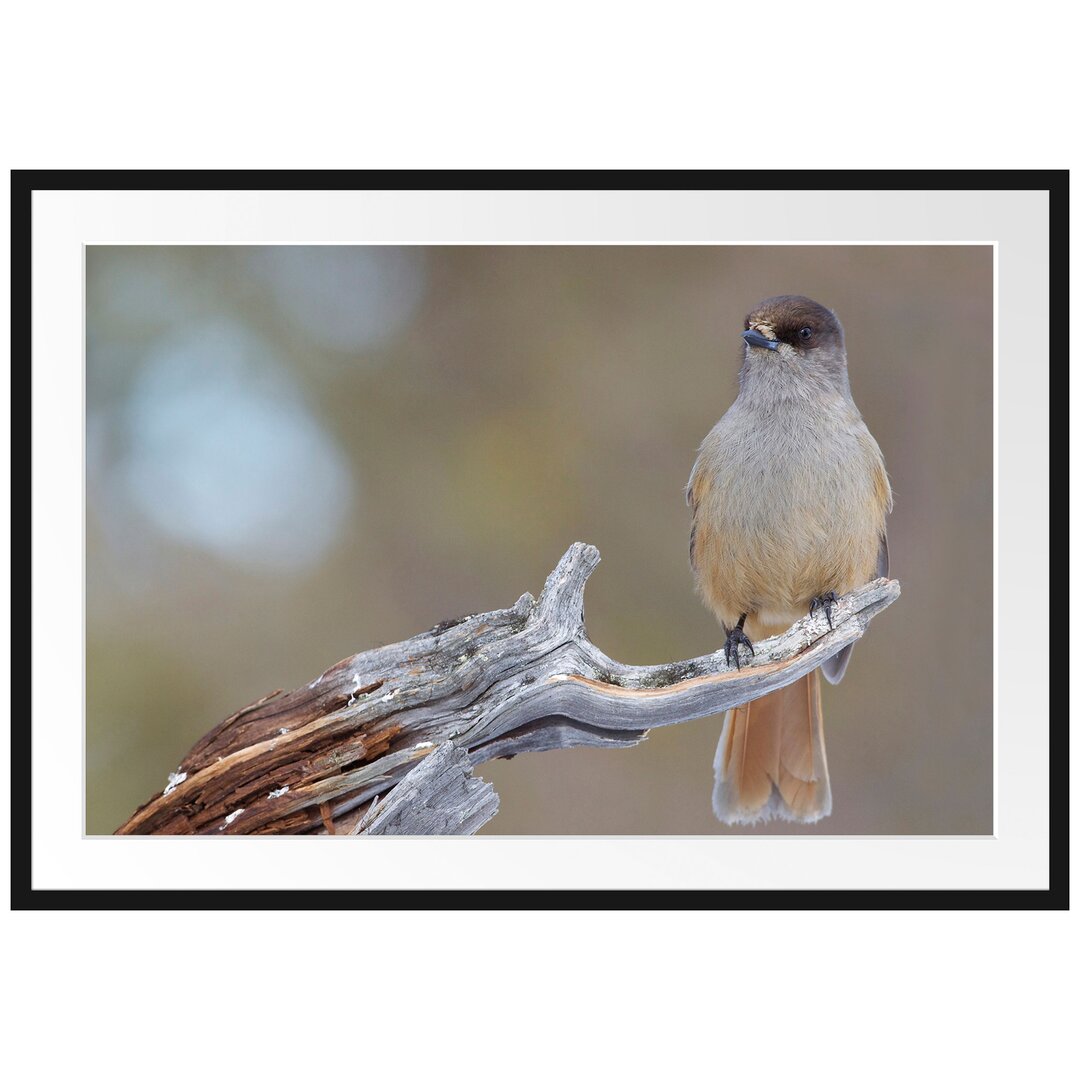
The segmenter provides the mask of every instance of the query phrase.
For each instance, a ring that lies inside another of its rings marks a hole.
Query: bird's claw
[[[729,629],[725,625],[726,637],[724,648],[725,659],[729,668],[733,660],[737,670],[741,670],[739,655],[739,646],[745,646],[753,657],[754,653],[753,645],[750,640],[739,625]]]
[[[811,617],[819,610],[824,610],[830,631],[833,627],[831,616],[831,611],[837,602],[838,598],[834,590],[811,599],[809,609]]]

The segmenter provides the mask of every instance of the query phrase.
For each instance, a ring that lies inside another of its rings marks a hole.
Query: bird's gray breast
[[[710,509],[720,527],[743,535],[764,556],[785,554],[800,559],[835,541],[852,523],[843,518],[866,498],[870,482],[859,437],[862,421],[844,402],[829,402],[812,409],[804,403],[777,404],[765,409],[746,407],[737,403],[715,427],[702,451],[703,465],[712,471],[715,487]]]

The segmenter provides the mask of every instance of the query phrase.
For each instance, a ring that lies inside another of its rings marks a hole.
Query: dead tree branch
[[[472,776],[473,764],[466,751],[444,742],[404,776],[385,800],[376,803],[352,831],[368,835],[406,834],[411,835],[472,834],[495,815],[500,801],[491,784]]]
[[[195,745],[169,780],[168,786],[136,811],[117,833],[273,834],[315,832],[473,832],[493,816],[499,802],[489,786],[468,776],[470,767],[496,757],[574,746],[621,747],[637,745],[651,728],[713,715],[795,681],[863,634],[871,619],[899,596],[898,582],[880,578],[843,597],[833,609],[831,632],[822,613],[801,619],[782,635],[755,644],[755,657],[739,671],[727,666],[722,652],[664,665],[626,666],[609,658],[587,639],[583,610],[585,582],[600,560],[596,547],[576,542],[562,557],[537,600],[525,593],[512,608],[445,622],[411,639],[352,656],[296,690],[272,694],[230,716]],[[396,788],[378,807],[366,806],[374,797]],[[459,752],[434,753],[446,743]]]

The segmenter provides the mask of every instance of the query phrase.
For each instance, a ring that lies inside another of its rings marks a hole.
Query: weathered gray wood
[[[665,665],[629,666],[613,661],[588,640],[584,623],[584,587],[600,556],[593,546],[578,543],[562,557],[537,600],[527,593],[511,608],[443,623],[416,637],[345,659],[306,685],[288,693],[278,691],[229,717],[196,745],[173,774],[166,789],[139,809],[118,832],[272,833],[321,831],[327,821],[351,822],[365,802],[399,784],[438,744],[449,743],[468,753],[471,763],[558,747],[636,745],[651,728],[713,715],[794,681],[861,636],[872,618],[900,595],[899,583],[880,578],[841,598],[832,611],[833,629],[829,631],[824,613],[801,619],[784,634],[755,644],[755,656],[739,671],[728,667],[722,651]]]
[[[467,751],[444,742],[406,775],[391,791],[353,830],[354,834],[377,835],[472,835],[496,814],[500,802],[492,785],[471,775],[473,766]]]

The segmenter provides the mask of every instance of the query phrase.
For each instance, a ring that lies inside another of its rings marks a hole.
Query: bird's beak
[[[742,334],[743,339],[750,345],[772,350],[777,350],[779,343],[766,337],[758,331],[753,329],[747,329]]]

